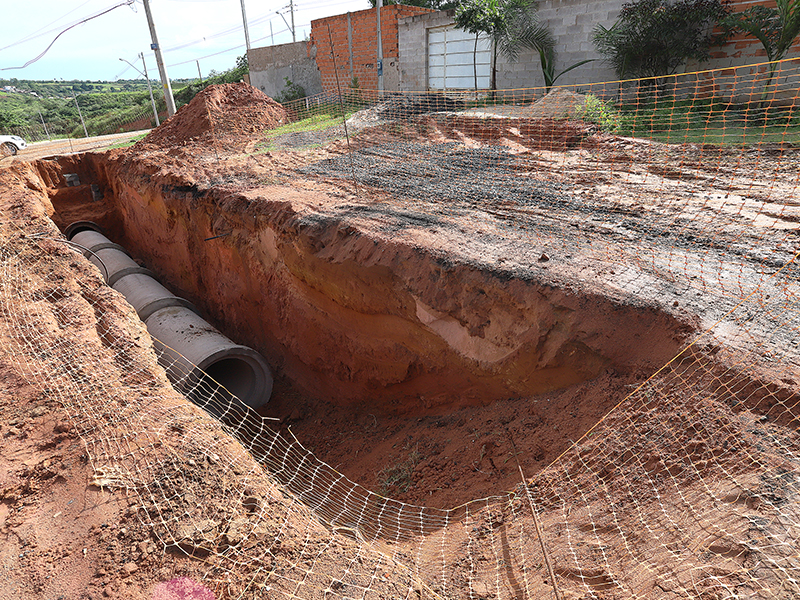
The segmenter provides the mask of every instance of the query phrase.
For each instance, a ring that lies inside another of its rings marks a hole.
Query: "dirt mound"
[[[585,95],[576,93],[564,88],[556,88],[548,93],[546,96],[535,102],[530,106],[530,110],[526,112],[526,116],[537,118],[547,118],[558,119],[576,117],[584,107],[586,99]]]
[[[463,110],[465,106],[464,101],[449,98],[439,93],[428,93],[419,95],[400,94],[381,104],[377,111],[381,117],[389,119],[396,119],[424,113],[454,111]]]
[[[287,113],[281,105],[260,91],[245,83],[234,83],[209,86],[197,94],[191,102],[183,107],[171,118],[148,135],[142,142],[164,147],[182,145],[192,141],[211,139],[217,140],[253,134],[276,127],[288,121]]]

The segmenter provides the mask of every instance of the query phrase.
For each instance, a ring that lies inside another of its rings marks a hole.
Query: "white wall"
[[[581,60],[599,57],[591,43],[592,33],[597,23],[609,26],[614,23],[625,0],[542,0],[539,4],[539,15],[546,23],[556,39],[556,73]],[[427,29],[446,25],[453,22],[453,11],[442,11],[402,19],[399,23],[399,44],[401,73],[400,90],[425,90],[427,85],[426,60]],[[527,51],[522,53],[516,62],[510,63],[501,56],[498,60],[497,85],[499,89],[529,88],[543,86],[544,82],[538,53]],[[612,80],[616,78],[613,70],[600,60],[572,70],[557,81],[559,85]]]

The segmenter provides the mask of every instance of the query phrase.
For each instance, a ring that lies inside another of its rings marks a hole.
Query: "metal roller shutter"
[[[428,29],[428,88],[434,90],[453,90],[474,89],[475,83],[473,60],[473,52],[475,48],[475,36],[452,26]],[[490,82],[491,56],[491,42],[487,37],[481,36],[478,41],[476,60],[477,64],[478,88],[488,89]]]

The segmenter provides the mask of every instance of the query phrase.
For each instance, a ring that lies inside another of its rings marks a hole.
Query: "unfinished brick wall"
[[[361,90],[378,90],[377,61],[377,9],[369,9],[325,18],[312,21],[310,39],[308,43],[309,56],[316,54],[316,63],[321,75],[323,90],[335,94],[337,90],[336,76],[338,72],[340,86],[347,87],[356,76]],[[434,11],[420,7],[399,5],[381,7],[381,26],[384,62],[384,90],[398,90],[399,75],[398,20],[421,13]],[[331,41],[336,67],[334,71],[334,59],[331,55]]]

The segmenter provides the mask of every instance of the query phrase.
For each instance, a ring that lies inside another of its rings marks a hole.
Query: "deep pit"
[[[221,156],[203,118],[189,110],[130,150],[44,160],[17,168],[62,232],[74,223],[93,222],[171,292],[232,340],[263,355],[276,378],[273,398],[260,409],[325,461],[358,483],[404,501],[446,508],[518,484],[515,445],[528,477],[549,464],[641,383],[678,355],[697,333],[721,319],[720,337],[692,348],[676,365],[718,360],[716,343],[742,338],[726,320],[751,281],[762,281],[765,266],[757,256],[739,255],[739,240],[748,235],[759,242],[782,229],[733,231],[731,241],[705,233],[706,221],[692,204],[680,205],[667,193],[675,174],[653,176],[646,161],[639,169],[631,157],[636,152],[653,162],[654,146],[586,136],[586,128],[569,122],[538,121],[520,146],[521,130],[468,117],[419,119],[395,128],[369,130],[357,139],[352,162],[337,149]],[[246,396],[255,369],[245,361],[213,365],[209,374],[226,380],[231,392]],[[286,117],[268,101],[238,121],[234,110],[226,114],[218,135],[262,119],[272,127]],[[718,262],[721,276],[696,286],[684,275]],[[683,155],[684,168],[719,173],[722,167]],[[751,409],[778,393],[769,388],[742,396]],[[702,210],[717,178],[690,174],[710,191],[694,193]],[[701,368],[689,380],[708,383],[719,376],[717,370]],[[603,164],[613,173],[622,159],[628,165],[619,182],[602,174]],[[721,226],[747,213],[741,209],[714,217]],[[216,107],[223,95],[215,89],[206,100]]]
[[[641,383],[676,356],[698,332],[731,309],[737,298],[724,287],[696,290],[675,280],[671,264],[690,264],[696,236],[688,229],[650,227],[651,216],[625,200],[610,206],[569,195],[558,177],[525,180],[525,192],[514,191],[520,161],[498,149],[460,149],[445,141],[443,151],[461,156],[449,177],[443,163],[429,163],[435,149],[396,143],[384,146],[380,136],[354,162],[362,178],[373,177],[369,200],[358,196],[347,184],[347,166],[336,154],[253,157],[207,162],[191,159],[192,150],[113,152],[39,161],[27,169],[28,187],[52,205],[51,218],[63,231],[74,222],[94,221],[177,297],[184,298],[230,339],[263,355],[276,378],[272,399],[260,410],[322,459],[357,483],[402,501],[451,508],[473,498],[513,488],[519,481],[515,445],[527,477],[547,466]],[[474,180],[480,171],[518,200],[514,208],[487,197]],[[425,199],[411,200],[411,188],[388,188],[415,169],[428,175],[417,183]],[[751,408],[777,393],[758,384],[742,397]],[[641,240],[630,267],[612,259],[630,244],[633,231]],[[593,227],[597,214],[623,219],[621,233]],[[713,360],[717,349],[701,345],[681,361]],[[696,385],[714,385],[715,370],[702,368],[691,378]],[[586,249],[599,247],[606,259],[576,260]],[[76,174],[80,185],[67,187],[65,174]],[[741,287],[743,269],[732,263]],[[233,393],[246,393],[231,380]],[[545,242],[532,231],[548,232]],[[585,177],[576,165],[572,177]]]
[[[261,414],[275,417],[320,458],[367,487],[404,500],[444,507],[515,486],[519,477],[511,448],[515,443],[524,457],[522,466],[529,475],[548,464],[652,372],[678,353],[693,330],[693,322],[642,302],[624,302],[556,284],[541,269],[542,277],[493,268],[479,262],[400,242],[380,230],[403,219],[418,226],[419,218],[406,208],[375,206],[369,210],[376,229],[348,224],[344,213],[307,210],[322,201],[329,204],[335,190],[298,191],[290,187],[239,190],[224,186],[188,186],[119,155],[86,155],[36,163],[33,170],[53,207],[52,219],[64,231],[72,222],[95,222],[175,295],[189,300],[201,315],[238,344],[248,345],[266,357],[276,376],[275,392]],[[221,375],[233,392],[245,395],[250,368],[236,361],[233,380],[222,362],[211,369],[209,376]],[[81,185],[65,187],[64,173],[77,174]]]

